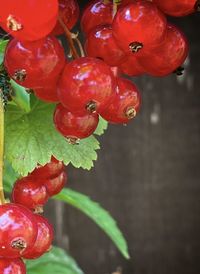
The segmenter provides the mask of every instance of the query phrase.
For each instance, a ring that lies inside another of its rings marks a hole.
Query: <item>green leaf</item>
[[[106,131],[108,127],[108,122],[103,119],[103,118],[99,116],[99,123],[97,128],[94,134],[99,135],[99,136],[104,134],[105,130]]]
[[[81,141],[79,145],[72,145],[68,143],[66,139],[57,132],[54,126],[53,119],[53,113],[56,105],[51,104],[47,104],[33,98],[31,100],[32,110],[28,113],[14,105],[9,105],[5,114],[5,158],[9,161],[16,172],[23,176],[25,176],[35,168],[37,164],[43,165],[50,161],[52,154],[59,160],[63,160],[66,165],[70,163],[78,168],[90,169],[93,165],[93,161],[97,159],[97,155],[96,150],[100,148],[98,141],[92,136]]]
[[[9,193],[12,191],[12,187],[14,183],[17,179],[19,176],[14,170],[8,161],[4,161],[4,165],[3,180],[4,190]]]
[[[0,40],[0,65],[3,63],[4,55],[5,50],[8,42],[8,40]]]
[[[88,197],[82,194],[68,188],[66,189],[65,189],[59,194],[54,198],[56,199],[65,202],[71,205],[80,210],[94,221],[110,238],[125,258],[129,259],[129,257],[127,243],[123,235],[119,229],[115,221],[110,215],[107,211],[106,211],[97,203],[93,201]]]
[[[32,260],[26,261],[27,270],[27,274],[56,274],[54,273],[63,274],[83,274],[83,272],[78,266],[72,257],[61,249],[53,246],[52,250],[36,260]]]

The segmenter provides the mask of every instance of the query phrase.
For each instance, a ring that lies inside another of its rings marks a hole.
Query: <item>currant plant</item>
[[[80,19],[81,30],[85,35],[84,48],[78,37],[78,33],[73,33],[72,29],[79,20],[80,10],[77,0],[34,0],[0,1],[1,6],[0,17],[0,26],[6,33],[0,44],[0,272],[6,274],[8,267],[13,274],[58,273],[82,274],[83,272],[66,252],[56,247],[52,247],[53,237],[53,227],[42,215],[44,206],[50,198],[64,202],[76,208],[92,219],[110,238],[125,258],[129,258],[127,243],[113,218],[98,204],[88,197],[69,188],[66,166],[70,164],[76,168],[91,169],[97,157],[97,150],[101,148],[98,137],[104,133],[109,123],[126,124],[133,120],[139,113],[142,102],[140,91],[134,83],[122,76],[138,76],[146,74],[158,77],[166,76],[176,71],[180,74],[182,65],[187,57],[189,50],[187,40],[182,31],[168,21],[165,15],[182,16],[198,11],[200,7],[199,1],[115,0],[93,0],[84,10]],[[65,36],[69,48],[64,48],[62,43]],[[5,199],[4,192],[10,193],[11,201]],[[57,35],[62,35],[61,41]]]

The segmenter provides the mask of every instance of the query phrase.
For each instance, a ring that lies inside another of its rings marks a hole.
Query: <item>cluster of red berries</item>
[[[26,177],[20,179],[15,182],[12,193],[12,203],[5,204],[0,206],[0,273],[5,274],[25,274],[26,270],[25,265],[21,258],[30,259],[35,259],[41,256],[49,250],[50,250],[53,238],[53,229],[51,225],[44,217],[37,213],[41,213],[43,205],[47,202],[48,198],[59,193],[62,189],[66,181],[66,174],[63,163],[52,157],[51,162],[43,166],[39,166],[30,174]]]

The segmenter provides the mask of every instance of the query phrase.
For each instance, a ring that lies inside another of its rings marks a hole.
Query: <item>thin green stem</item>
[[[117,13],[118,7],[121,3],[121,0],[113,0],[113,19],[115,17],[116,13]]]
[[[4,106],[3,99],[0,93],[0,203],[1,205],[5,203],[5,200],[3,186],[3,172],[4,154]]]

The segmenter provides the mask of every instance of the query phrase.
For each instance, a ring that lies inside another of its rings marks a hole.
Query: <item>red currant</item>
[[[64,171],[64,166],[63,162],[58,160],[54,157],[52,155],[51,160],[51,161],[45,165],[44,166],[38,165],[31,173],[32,176],[37,177],[41,179],[46,179],[53,178],[57,176],[63,171]]]
[[[121,124],[119,123],[127,124],[131,119],[135,117],[138,112],[140,108],[141,103],[141,99],[140,94],[137,88],[130,80],[122,78],[117,78],[117,92],[112,102],[107,108],[104,112],[101,113],[101,116],[106,120],[111,123],[112,123]]]
[[[169,15],[178,17],[183,16],[185,16],[189,14],[199,10],[200,12],[200,1],[194,0],[175,0],[177,1],[171,0],[153,0],[154,3],[165,13]]]
[[[38,231],[36,240],[32,248],[22,256],[26,259],[34,259],[38,258],[48,251],[51,247],[53,239],[53,229],[51,225],[47,220],[47,219],[39,215],[35,215],[36,222],[38,227]]]
[[[55,126],[60,133],[64,136],[69,139],[70,142],[77,141],[78,139],[82,139],[87,137],[91,135],[95,130],[97,127],[99,120],[98,114],[96,113],[86,113],[82,114],[78,113],[73,113],[60,104],[56,107],[54,115],[54,122]]]
[[[109,66],[102,61],[98,59],[89,57],[84,57],[77,59],[66,65],[64,72],[60,80],[58,90],[58,95],[61,103],[72,112],[85,112],[87,108],[88,112],[102,111],[109,104],[115,91],[115,78]]]
[[[181,66],[185,60],[188,54],[188,43],[186,38],[184,34],[176,27],[170,24],[167,28],[166,36],[163,42],[159,45],[147,53],[143,52],[143,55],[139,57],[140,64],[148,74],[155,76],[165,76],[171,73]]]
[[[52,36],[38,41],[30,42],[22,42],[15,39],[11,40],[8,45],[6,51],[4,63],[7,70],[10,76],[18,83],[23,86],[27,88],[38,88],[45,87],[49,81],[57,81],[59,75],[64,67],[65,61],[64,49],[63,48],[55,37]]]
[[[138,56],[136,55],[127,55],[126,57],[126,61],[123,63],[119,65],[119,70],[120,68],[121,72],[129,76],[139,76],[143,74],[144,74],[144,70],[139,63]]]
[[[45,186],[43,180],[41,181],[40,177],[38,179],[33,176],[28,176],[21,179],[20,179],[15,182],[12,193],[12,198],[13,202],[24,205],[25,206],[30,209],[37,211],[39,210],[40,211],[41,209],[47,201],[49,197]]]
[[[119,9],[113,21],[113,35],[117,42],[120,47],[127,53],[132,52],[134,53],[139,51],[141,48],[156,44],[160,42],[163,38],[165,33],[166,27],[166,19],[164,15],[156,6],[156,5],[146,0],[133,0],[131,4],[123,6]]]
[[[24,262],[20,259],[12,259],[0,258],[0,273],[3,274],[26,274],[26,268]]]
[[[84,33],[85,32],[87,34],[95,27],[96,27],[99,25],[111,24],[113,20],[112,12],[113,10],[113,6],[111,2],[109,3],[105,3],[104,0],[96,0],[91,2],[91,4],[87,6],[83,13],[81,20],[81,27]]]
[[[15,37],[20,40],[26,40],[31,41],[38,40],[44,37],[50,33],[56,24],[58,12],[58,0],[49,0],[51,1],[43,0],[19,0],[15,1],[11,0],[0,0],[1,12],[0,24],[3,29],[9,33],[10,33]]]
[[[61,172],[57,177],[53,178],[51,178],[45,181],[44,184],[47,190],[48,194],[50,197],[55,195],[61,192],[61,191],[64,187],[65,183],[67,180],[67,175],[65,171]]]
[[[42,87],[43,88],[38,88],[34,89],[34,92],[35,96],[43,101],[51,103],[52,101],[52,103],[59,102],[57,91],[57,82],[51,82],[53,83],[48,83],[48,86]]]
[[[113,66],[117,66],[125,60],[125,56],[124,52],[120,49],[116,43],[115,39],[113,38],[112,31],[112,27],[109,25],[99,26],[93,29],[88,35],[85,45],[85,49],[88,56],[99,58],[105,61],[108,65]]]
[[[0,206],[0,257],[11,258],[17,258],[23,256],[24,252],[28,251],[33,245],[36,239],[37,233],[37,226],[34,215],[31,211],[24,207],[20,205],[14,204],[5,204]]]
[[[79,6],[77,2],[77,0],[59,0],[59,15],[69,30],[70,30],[74,27],[78,20],[80,12]],[[54,29],[51,34],[54,35],[60,35],[64,32],[59,22],[58,21]]]

